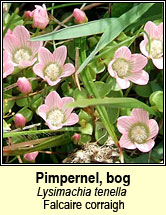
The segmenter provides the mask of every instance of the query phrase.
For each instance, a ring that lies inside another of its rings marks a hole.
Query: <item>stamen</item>
[[[49,120],[50,121],[52,125],[57,127],[61,125],[64,119],[64,115],[61,110],[56,109],[51,111],[50,111],[47,116],[47,120]]]
[[[153,58],[160,58],[162,56],[163,52],[163,44],[161,40],[153,39],[151,41],[151,54]],[[148,47],[145,48],[148,49]]]
[[[129,132],[129,136],[130,140],[134,143],[136,142],[138,144],[143,144],[145,141],[146,143],[146,141],[149,136],[149,129],[145,124],[141,123],[137,123],[133,125]]]
[[[122,58],[118,58],[113,64],[112,67],[114,71],[116,71],[119,77],[122,78],[126,76],[127,76],[130,71],[130,67],[131,67],[130,63],[126,61],[126,60]]]
[[[29,51],[26,49],[20,48],[22,49],[17,50],[15,53],[13,58],[14,62],[18,64],[23,61],[29,61],[30,60],[32,55],[31,55],[30,51]]]
[[[61,71],[59,66],[57,64],[53,63],[53,64],[48,65],[45,70],[44,72],[46,77],[47,75],[49,79],[53,81],[57,80],[57,79],[60,75]]]

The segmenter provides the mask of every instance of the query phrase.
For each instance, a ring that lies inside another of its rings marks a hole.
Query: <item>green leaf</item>
[[[113,3],[112,8],[112,16],[115,17],[119,17],[120,16],[127,11],[132,8],[133,4],[134,3]]]
[[[19,112],[22,113],[26,119],[28,123],[30,121],[31,121],[33,116],[33,112],[32,111],[28,109],[25,109],[22,111]]]
[[[3,131],[7,131],[11,130],[11,129],[5,120],[3,118]]]
[[[108,137],[108,134],[106,129],[102,122],[98,122],[96,123],[95,132],[95,137],[96,141],[100,143],[100,144],[104,144],[106,141]]]
[[[81,133],[89,135],[92,135],[93,131],[93,127],[91,123],[86,123],[84,128],[83,126],[81,129]]]
[[[74,102],[67,105],[67,107],[85,107],[93,105],[109,105],[110,107],[117,108],[142,108],[149,112],[150,114],[155,115],[157,115],[156,114],[153,109],[152,110],[149,106],[138,100],[133,98],[101,98],[103,99],[98,98],[96,99],[84,99],[78,100]]]
[[[73,96],[75,100],[86,98],[88,98],[88,94],[86,90],[83,88],[81,88],[81,92],[78,88],[76,88],[73,93]]]
[[[7,101],[9,100],[4,100],[7,99],[11,98],[14,96],[4,93],[3,97],[4,101],[3,99],[3,114],[5,114],[9,112],[9,110],[11,110],[14,105],[15,101],[13,100]]]
[[[143,97],[148,98],[152,92],[151,85],[149,82],[147,85],[142,86],[136,85],[134,88],[135,92],[140,96]]]
[[[106,83],[100,81],[96,81],[94,84],[100,96],[101,97],[105,97],[111,90],[110,85]]]
[[[103,33],[107,28],[110,28],[110,26],[115,19],[111,18],[107,18],[105,19],[101,19],[96,21],[92,21],[87,23],[76,25],[59,30],[60,31],[53,32],[43,35],[29,39],[32,41],[39,41],[58,40],[64,40],[73,38],[77,38],[97,34]]]
[[[150,96],[149,100],[152,106],[156,105],[157,109],[161,112],[163,112],[163,91],[157,91],[153,93],[150,95]]]

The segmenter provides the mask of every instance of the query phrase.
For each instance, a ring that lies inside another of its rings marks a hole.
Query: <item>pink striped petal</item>
[[[146,48],[148,41],[143,40],[140,44],[140,49],[143,55],[144,54],[147,58],[149,56],[148,51],[147,52]]]
[[[23,61],[18,64],[18,66],[21,70],[22,69],[32,66],[37,60],[37,58],[35,58],[30,61]]]
[[[71,113],[73,109],[74,108],[66,108],[65,106],[66,104],[74,102],[74,99],[71,97],[64,97],[63,99],[62,97],[63,109],[64,113],[66,118],[68,118]]]
[[[127,77],[129,80],[139,85],[146,85],[148,83],[149,79],[149,74],[143,70],[138,72],[133,72],[130,74],[131,75]]]
[[[35,56],[38,52],[39,50],[42,46],[42,41],[38,41],[34,42],[27,42],[28,48],[29,46],[32,51],[32,56]]]
[[[161,40],[163,40],[163,22],[159,24],[157,28],[158,28],[158,38]]]
[[[118,85],[121,89],[125,89],[129,87],[130,85],[130,81],[126,80],[127,79],[122,79],[117,76],[116,79]]]
[[[56,81],[51,81],[49,77],[47,76],[45,76],[45,79],[50,86],[54,86],[60,82],[62,80],[59,78],[58,77]]]
[[[78,115],[74,113],[73,113],[71,114],[70,114],[66,121],[63,125],[66,126],[74,125],[74,124],[78,123],[79,119]]]
[[[135,143],[136,147],[142,152],[148,152],[154,147],[155,143],[153,139],[148,140],[145,144],[139,144]]]
[[[112,70],[112,65],[115,61],[115,59],[111,61],[108,65],[108,71],[112,77],[116,77],[116,72],[114,72],[113,68]]]
[[[140,54],[132,54],[130,62],[131,62],[132,66],[132,71],[135,72],[139,71],[145,67],[148,62],[147,58]]]
[[[57,64],[62,65],[65,63],[66,58],[67,54],[67,50],[66,46],[61,46],[57,48],[56,48],[54,52],[53,51],[54,60]]]
[[[152,60],[154,65],[159,69],[163,69],[163,57],[156,59],[153,58]]]
[[[9,75],[12,74],[13,70],[14,72],[14,67],[13,63],[9,61],[7,64],[4,64],[3,69],[3,78],[5,78]]]
[[[48,64],[52,62],[54,62],[53,56],[51,52],[47,49],[43,47],[42,46],[39,50],[38,59],[39,57],[39,62],[45,65],[46,66]]]
[[[150,133],[149,139],[153,138],[157,135],[159,131],[159,127],[157,123],[154,119],[150,119],[149,121],[149,125]]]
[[[148,126],[149,120],[149,116],[148,112],[143,109],[135,108],[134,108],[131,113],[131,117],[137,122],[141,122],[147,124]]]
[[[135,144],[132,143],[128,137],[128,134],[123,134],[120,139],[119,142],[120,147],[128,149],[136,149],[136,148]]]
[[[19,42],[22,47],[27,47],[27,42],[30,38],[30,34],[28,30],[23,26],[16,26],[13,31],[13,35],[17,38]]]
[[[114,59],[121,58],[123,58],[127,60],[128,61],[129,61],[131,56],[131,52],[129,48],[125,46],[120,47],[115,53],[114,58]]]
[[[38,111],[38,115],[40,116],[45,120],[46,120],[46,116],[49,111],[49,107],[47,105],[43,104],[44,105],[39,106]]]
[[[57,126],[53,126],[49,120],[46,120],[46,125],[52,130],[58,130],[62,128],[62,125]]]
[[[57,92],[55,91],[51,91],[53,92],[50,92],[47,96],[45,100],[45,104],[50,108],[48,109],[53,109],[55,108],[62,109],[63,105],[62,99],[61,98]]]
[[[20,46],[20,45],[17,39],[14,35],[10,34],[6,35],[3,41],[3,48],[13,54]]]
[[[43,72],[45,65],[43,64],[38,63],[34,65],[33,69],[34,73],[43,79],[45,79],[43,73]]]
[[[125,134],[129,132],[129,130],[131,127],[136,121],[135,119],[134,119],[130,116],[122,116],[118,118],[117,123],[117,127],[120,132],[120,133]]]
[[[144,29],[148,34],[150,37],[151,38],[158,38],[158,29],[156,25],[152,22],[150,21],[148,21],[145,25]],[[144,37],[147,41],[147,37],[144,33]]]
[[[68,63],[64,65],[63,68],[63,72],[61,76],[62,77],[67,77],[71,75],[75,72],[75,67],[70,63]]]

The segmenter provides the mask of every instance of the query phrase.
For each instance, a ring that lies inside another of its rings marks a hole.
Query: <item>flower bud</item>
[[[26,123],[26,119],[21,113],[17,113],[15,116],[14,120],[16,127],[20,127],[20,128],[24,127]]]
[[[24,17],[27,19],[32,19],[33,17],[33,13],[30,11],[25,11],[24,13]]]
[[[8,4],[7,3],[3,3],[3,13],[7,12],[8,6]]]
[[[73,12],[73,15],[75,19],[73,20],[78,24],[84,23],[88,22],[88,18],[87,18],[85,13],[81,10],[77,8],[75,8]]]
[[[80,139],[80,134],[76,133],[75,133],[72,138],[73,138],[73,140],[74,144],[78,144],[78,143]]]
[[[32,91],[32,87],[31,84],[28,79],[24,77],[20,77],[17,81],[17,86],[18,86],[20,91],[24,94],[27,94],[31,92]]]
[[[33,152],[29,153],[28,153],[24,155],[24,159],[27,161],[34,162],[38,154],[38,151]]]
[[[41,5],[43,6],[35,5],[35,7],[36,9],[32,11],[33,21],[33,27],[43,29],[48,25],[49,21],[49,19],[47,11],[45,4]]]

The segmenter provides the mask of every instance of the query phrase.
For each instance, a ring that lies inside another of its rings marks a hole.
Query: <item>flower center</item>
[[[148,137],[149,137],[149,132],[150,134],[148,126],[142,123],[135,123],[131,128],[129,132],[129,136],[130,140],[134,143],[141,144],[145,143]]]
[[[61,125],[64,119],[64,115],[62,111],[57,109],[53,109],[55,110],[50,111],[47,116],[47,120],[49,120],[50,121],[52,125],[57,127]]]
[[[23,61],[29,61],[30,60],[32,56],[29,50],[22,48],[19,49],[14,53],[13,60],[16,64],[18,64]]]
[[[113,70],[116,71],[116,72],[120,78],[126,77],[130,71],[131,66],[129,62],[122,58],[117,58],[119,59],[116,59],[112,66]]]
[[[45,76],[48,76],[49,79],[53,81],[57,80],[57,79],[60,75],[61,71],[60,67],[55,63],[53,63],[49,65],[45,68],[44,74],[45,72]]]
[[[151,42],[151,51],[150,51],[153,58],[160,58],[162,56],[163,52],[163,44],[161,40],[156,39],[152,39]],[[148,51],[149,46],[148,45],[148,43],[146,48]]]

